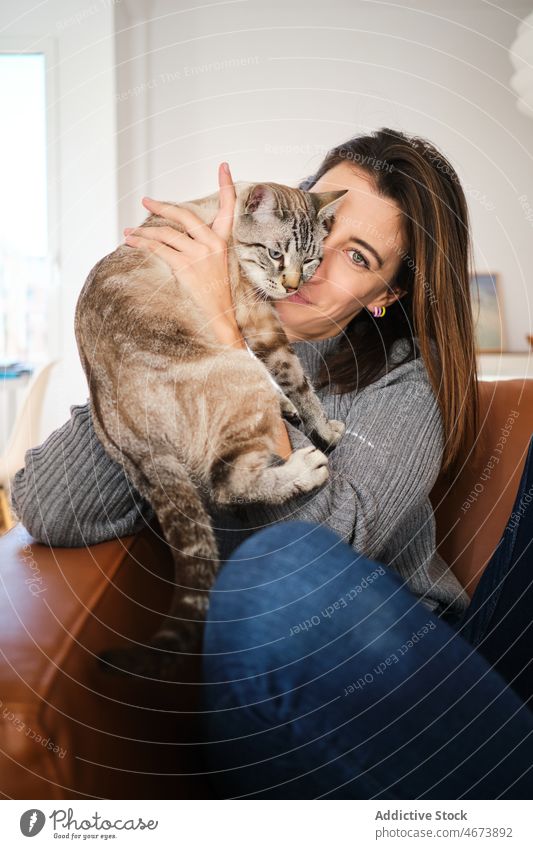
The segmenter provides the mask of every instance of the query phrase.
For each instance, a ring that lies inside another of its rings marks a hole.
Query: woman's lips
[[[299,303],[308,304],[311,302],[305,297],[301,292],[302,291],[298,291],[283,300]]]

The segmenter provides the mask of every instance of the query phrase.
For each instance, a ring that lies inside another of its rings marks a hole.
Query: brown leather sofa
[[[155,524],[138,535],[82,549],[52,549],[35,542],[20,524],[0,539],[0,789],[5,797],[20,799],[121,798],[210,798],[210,788],[202,773],[195,708],[198,689],[190,684],[173,685],[132,681],[103,674],[95,660],[99,651],[122,641],[148,639],[167,610],[172,569],[171,555]],[[454,482],[439,479],[431,495],[436,514],[439,551],[471,594],[494,550],[513,506],[533,426],[533,381],[514,380],[479,383],[482,416],[481,449],[477,462],[468,464]]]

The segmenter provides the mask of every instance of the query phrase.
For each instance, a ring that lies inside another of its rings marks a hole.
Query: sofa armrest
[[[190,761],[194,751],[189,742],[196,733],[194,688],[108,675],[97,666],[96,655],[106,647],[149,639],[168,611],[173,585],[173,560],[155,522],[140,534],[82,549],[52,548],[36,543],[19,523],[0,540],[0,790],[10,798],[188,798],[206,795],[207,789],[179,774],[194,771]]]
[[[435,511],[438,550],[471,597],[502,536],[516,497],[533,431],[533,380],[514,380],[479,381],[480,419],[479,452],[475,462],[469,459],[462,470],[452,479],[439,478],[430,496]]]

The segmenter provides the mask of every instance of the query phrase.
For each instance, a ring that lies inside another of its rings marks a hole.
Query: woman
[[[313,191],[347,188],[315,275],[295,295],[275,304],[290,340],[315,384],[329,416],[346,422],[346,433],[329,459],[330,479],[319,491],[280,506],[248,506],[236,523],[222,513],[216,517],[224,565],[212,593],[204,656],[207,751],[214,782],[223,777],[221,794],[290,797],[447,796],[522,793],[524,764],[532,749],[523,739],[533,728],[533,721],[524,703],[450,625],[476,640],[475,617],[467,624],[468,597],[435,549],[435,523],[428,495],[440,471],[453,473],[475,450],[477,424],[475,350],[468,275],[470,245],[466,201],[455,172],[434,146],[393,130],[353,139],[330,152],[315,175],[300,187]],[[73,407],[71,420],[30,453],[12,484],[13,509],[36,538],[54,545],[89,544],[138,530],[152,513],[94,437],[88,405]],[[202,224],[185,239],[161,228],[126,230],[126,243],[160,253],[198,300],[223,344],[245,346],[234,316],[226,269],[226,244],[231,230],[234,196],[229,169],[220,168],[221,210],[208,234]],[[282,457],[310,442],[299,429],[280,418],[278,452]],[[476,724],[476,715],[494,696],[498,705]],[[512,741],[515,752],[511,765],[498,756]],[[164,205],[145,199],[145,207],[157,213]],[[288,521],[253,534],[255,527],[292,519]],[[180,221],[180,211],[170,207],[164,213]],[[469,765],[455,770],[466,751]],[[502,715],[513,717],[501,733]],[[489,738],[494,764],[487,765]],[[479,766],[492,774],[488,784]]]

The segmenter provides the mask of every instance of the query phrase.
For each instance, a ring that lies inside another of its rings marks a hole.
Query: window
[[[0,356],[2,360],[21,360],[35,362],[46,359],[49,352],[48,325],[50,284],[50,261],[48,232],[47,147],[45,74],[45,55],[41,53],[0,53],[0,103],[2,119],[0,143]]]

